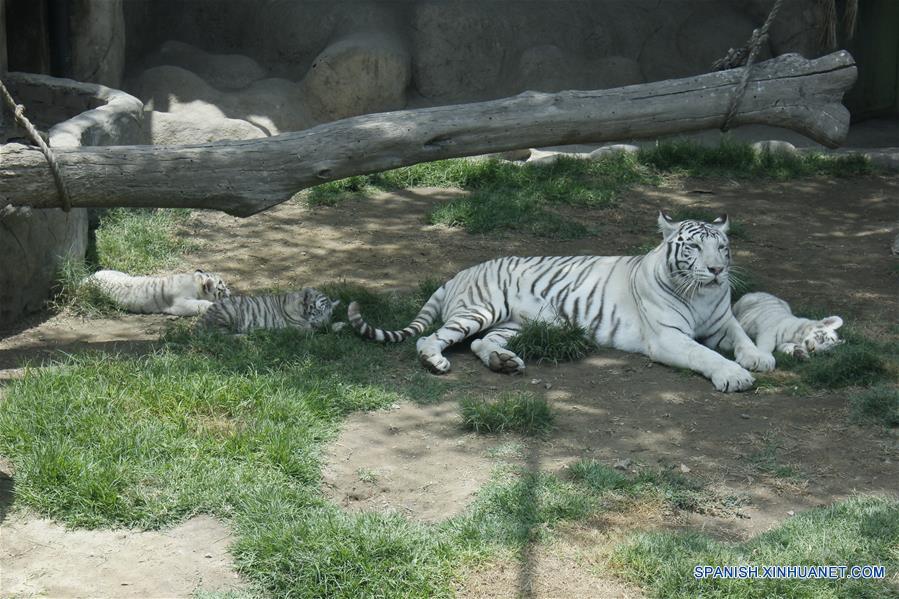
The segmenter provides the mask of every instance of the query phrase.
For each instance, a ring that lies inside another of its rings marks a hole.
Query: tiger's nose
[[[717,276],[718,275],[724,270],[723,267],[708,267],[708,271]]]

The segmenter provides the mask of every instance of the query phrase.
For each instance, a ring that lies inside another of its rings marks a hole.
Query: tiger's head
[[[214,302],[231,296],[230,290],[223,280],[219,275],[212,273],[208,273],[198,268],[194,273],[194,279],[199,290],[199,299],[205,299]]]
[[[299,292],[291,294],[285,306],[285,310],[295,319],[299,317],[306,320],[313,329],[320,329],[330,323],[333,309],[340,304],[340,299],[332,300],[316,289],[306,288]]]
[[[820,353],[825,352],[844,342],[839,337],[836,331],[843,325],[843,321],[841,317],[837,316],[830,316],[821,320],[813,322],[804,335],[802,342],[803,347],[808,354]]]
[[[675,284],[676,289],[681,292],[691,292],[700,288],[729,288],[730,282],[731,256],[727,234],[729,226],[727,214],[720,216],[710,223],[694,220],[674,221],[666,212],[661,211],[658,218],[658,224],[664,238],[665,255],[669,277]]]

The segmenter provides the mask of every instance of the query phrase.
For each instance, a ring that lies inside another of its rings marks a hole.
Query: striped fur
[[[293,328],[305,331],[310,331],[324,327],[330,322],[333,307],[339,304],[339,300],[333,301],[317,290],[305,287],[301,291],[274,295],[246,296],[233,296],[215,303],[205,314],[201,322],[201,326],[241,334],[260,329],[272,329]]]
[[[176,274],[161,276],[133,276],[119,271],[109,270],[101,270],[84,279],[83,284],[94,285],[100,289],[124,310],[137,313],[163,313],[181,316],[193,316],[204,313],[215,301],[230,296],[230,291],[222,278],[217,275],[198,270],[190,274]]]
[[[776,349],[778,352],[805,359],[811,354],[825,352],[842,343],[836,331],[842,326],[843,320],[838,316],[830,316],[821,320],[812,320],[794,316],[787,302],[768,293],[751,293],[743,296],[733,306],[734,315],[749,337],[753,339],[760,350],[772,352]]]
[[[433,294],[410,325],[400,331],[385,331],[366,324],[355,301],[348,308],[349,323],[365,338],[383,342],[397,342],[419,334],[440,318],[444,324],[433,334],[417,340],[418,357],[434,373],[448,372],[451,363],[441,354],[445,348],[486,330],[486,335],[470,344],[473,352],[492,370],[511,373],[520,372],[526,367],[521,359],[505,347],[528,320],[572,323],[584,328],[592,339],[600,345],[643,354],[665,364],[692,369],[710,378],[717,389],[727,392],[751,387],[754,377],[745,369],[770,370],[774,365],[773,356],[759,351],[738,325],[730,309],[730,256],[726,216],[709,223],[691,220],[676,223],[662,212],[657,220],[664,236],[662,243],[646,255],[608,257],[586,256],[535,257],[509,257],[492,260],[461,271]],[[724,342],[735,348],[736,362],[712,350]]]

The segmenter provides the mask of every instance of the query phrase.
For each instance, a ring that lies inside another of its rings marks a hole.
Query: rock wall
[[[304,128],[326,121],[368,112],[491,99],[530,90],[599,89],[703,73],[732,46],[742,46],[767,15],[774,0],[541,0],[410,0],[366,1],[280,0],[264,3],[241,0],[132,0],[124,5],[127,34],[129,87],[152,108],[152,130],[155,143],[187,143],[192,139],[239,139]],[[819,27],[823,18],[818,0],[792,0],[784,5],[761,57],[790,52],[818,55]]]
[[[6,326],[17,320],[24,314],[41,309],[55,282],[58,268],[62,260],[69,258],[83,259],[87,247],[88,213],[87,209],[74,209],[67,213],[60,209],[38,210],[5,207],[0,210],[0,326]],[[39,129],[48,132],[49,146],[54,147],[74,147],[84,145],[114,145],[140,143],[146,140],[142,127],[142,104],[135,98],[110,88],[40,75],[11,73],[5,77],[5,82],[16,99],[28,107],[28,115]],[[12,135],[22,135],[22,131],[7,131]]]

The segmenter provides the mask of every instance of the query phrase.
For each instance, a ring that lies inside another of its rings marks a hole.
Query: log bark
[[[692,77],[605,90],[546,93],[527,92],[514,97],[492,101],[365,115],[324,124],[307,130],[261,139],[178,146],[124,146],[57,149],[74,207],[187,207],[215,209],[246,217],[289,199],[295,192],[332,180],[434,160],[530,147],[644,138],[720,127],[731,96],[743,73],[743,68]],[[812,60],[789,54],[756,65],[732,126],[763,124],[791,129],[831,148],[841,144],[848,132],[849,114],[840,101],[857,77],[852,55],[842,51]],[[36,149],[11,143],[0,150],[0,205],[28,205],[38,208],[58,206],[59,201],[45,160]]]

